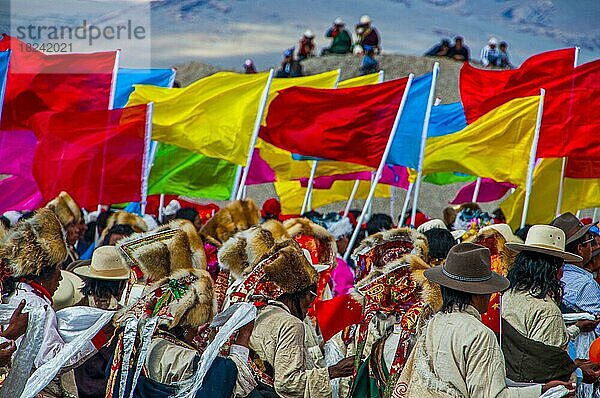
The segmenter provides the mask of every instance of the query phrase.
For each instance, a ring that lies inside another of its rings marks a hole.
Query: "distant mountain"
[[[154,47],[153,58],[158,65],[183,62],[193,59],[230,68],[239,68],[246,57],[255,59],[259,67],[265,68],[279,63],[282,51],[296,44],[303,30],[309,28],[317,33],[316,40],[320,48],[329,45],[323,34],[336,16],[344,18],[351,31],[361,14],[369,14],[382,35],[384,52],[420,55],[443,37],[464,36],[474,57],[478,57],[481,48],[491,36],[507,41],[514,63],[518,64],[534,53],[562,47],[579,46],[583,49],[579,61],[583,62],[600,57],[600,25],[596,22],[600,12],[600,1],[596,0],[520,0],[327,0],[156,0],[152,7]]]

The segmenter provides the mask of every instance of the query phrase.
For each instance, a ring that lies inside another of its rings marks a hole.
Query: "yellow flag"
[[[356,87],[365,85],[378,84],[379,82],[379,73],[370,74],[349,79],[339,82],[337,88],[343,88]]]
[[[555,218],[562,164],[562,159],[541,159],[535,169],[526,224],[547,224]],[[600,206],[600,179],[583,179],[565,178],[564,185],[561,213],[570,212],[575,214],[578,210]],[[525,195],[525,185],[519,188],[501,204],[501,208],[506,216],[508,222],[514,230],[520,227]]]
[[[428,138],[425,151],[424,170],[423,174],[427,175],[436,172],[460,172],[476,176],[492,178],[497,181],[510,182],[519,185],[523,184],[526,178],[530,152],[533,140],[539,101],[539,96],[515,99],[489,112],[459,132],[442,136]]]
[[[153,125],[152,137],[155,141],[178,146],[214,158],[222,159],[236,164],[245,165],[254,123],[257,115],[260,99],[268,79],[268,73],[250,75],[227,72],[220,72],[199,80],[187,87],[179,89],[164,88],[142,85],[136,85],[127,106],[154,102]]]
[[[301,187],[300,181],[275,182],[275,188],[280,199],[283,214],[300,214],[303,202],[307,188]],[[354,186],[355,181],[335,181],[330,189],[313,189],[312,194],[312,207],[315,208],[338,202],[347,202]],[[370,181],[361,181],[355,199],[366,199],[368,195],[370,187]],[[390,198],[390,185],[379,184],[376,189],[375,196],[382,198]],[[343,210],[345,203],[340,205],[340,210]]]

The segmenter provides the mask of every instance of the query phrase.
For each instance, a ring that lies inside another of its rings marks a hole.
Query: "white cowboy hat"
[[[368,24],[372,22],[372,20],[370,16],[368,15],[362,15],[359,20],[360,24]]]
[[[417,232],[422,233],[432,229],[447,229],[446,225],[445,224],[442,220],[438,219],[434,219],[426,222],[422,224],[417,228]]]
[[[62,278],[57,289],[52,298],[53,302],[52,306],[55,311],[75,305],[83,298],[83,296],[80,290],[83,285],[82,279],[70,272],[61,270],[61,274]]]
[[[529,230],[524,244],[520,243],[506,243],[506,247],[516,252],[527,251],[545,254],[563,259],[567,261],[571,261],[575,262],[582,261],[582,257],[565,251],[565,247],[566,239],[564,231],[556,227],[548,225],[533,225]]]
[[[493,230],[501,234],[504,238],[507,243],[523,243],[517,236],[515,236],[511,228],[508,224],[503,223],[499,223],[483,227],[479,232],[483,232],[487,230]]]
[[[84,265],[73,270],[74,273],[82,277],[103,280],[125,280],[129,279],[130,272],[128,267],[124,264],[119,255],[118,250],[115,246],[101,246],[94,251],[92,256],[91,263],[89,266]]]

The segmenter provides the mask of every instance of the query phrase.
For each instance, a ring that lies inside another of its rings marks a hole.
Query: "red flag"
[[[568,158],[565,173],[565,177],[570,178],[600,178],[600,160],[581,159],[575,158]]]
[[[45,200],[49,200],[63,191],[68,191],[77,203],[88,208],[103,204],[121,203],[140,200],[143,156],[145,147],[146,117],[147,112],[146,105],[106,111],[74,112],[53,113],[47,112],[36,115],[33,119],[33,126],[38,138],[33,164],[33,173]]]
[[[573,90],[567,90],[547,91],[544,102],[544,107],[540,132],[540,137],[537,150],[537,156],[542,158],[561,157],[567,156],[580,158],[595,159],[600,158],[600,116],[600,90],[584,88],[577,85]]]
[[[0,51],[12,50],[7,79],[4,106],[2,116],[2,129],[29,129],[28,119],[36,113],[46,111],[56,112],[101,110],[108,109],[116,60],[116,52],[82,53],[73,53],[48,55],[29,47],[26,43],[4,34],[0,43]]]
[[[320,89],[296,87],[281,90],[270,105],[265,126],[261,126],[260,137],[266,141],[285,150],[303,155],[361,164],[375,168],[379,166],[391,130],[407,83],[407,77],[376,85],[339,89]]]
[[[349,293],[348,295],[339,296],[329,300],[321,301],[315,301],[314,305],[315,313],[324,341],[327,341],[336,334],[348,326],[355,324],[359,324],[362,320],[362,305],[354,299]]]
[[[461,100],[463,104],[467,121],[470,124],[488,112],[516,98],[538,95],[540,88],[549,88],[548,83],[560,78],[571,75],[574,69],[574,62],[575,52],[574,48],[546,52],[529,57],[518,69],[500,71],[479,69],[465,62],[461,68],[459,76],[459,81]]]

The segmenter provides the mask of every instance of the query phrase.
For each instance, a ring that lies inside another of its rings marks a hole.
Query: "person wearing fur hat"
[[[515,262],[506,276],[511,283],[510,290],[503,295],[501,312],[502,316],[503,349],[506,357],[507,376],[514,381],[525,381],[546,382],[553,379],[570,380],[576,367],[581,366],[585,382],[595,381],[600,375],[594,366],[579,361],[573,362],[566,351],[569,341],[583,332],[593,331],[598,322],[581,320],[567,328],[564,321],[559,307],[563,293],[560,276],[565,261],[582,261],[581,256],[565,251],[566,236],[562,229],[547,225],[535,225],[530,228],[524,243],[506,243],[507,248],[517,252]]]
[[[72,262],[79,259],[79,255],[75,247],[77,243],[85,234],[87,227],[83,218],[81,209],[69,194],[65,192],[62,192],[45,206],[50,209],[55,213],[66,232],[66,239],[68,250],[68,257],[62,265],[63,270]]]
[[[310,356],[305,345],[305,326],[303,320],[315,297],[318,274],[297,243],[293,240],[288,240],[275,245],[247,276],[235,295],[237,300],[259,301],[263,303],[259,310],[250,340],[252,367],[257,386],[252,396],[261,397],[331,397],[330,380],[351,375],[353,367],[353,358],[347,358],[328,368],[312,368],[308,360]]]
[[[507,387],[504,359],[502,352],[493,332],[481,323],[481,314],[487,311],[490,295],[495,292],[506,290],[510,284],[507,279],[495,273],[491,269],[489,250],[483,246],[470,243],[462,243],[452,247],[445,264],[424,270],[425,278],[440,285],[443,302],[441,310],[428,320],[414,346],[394,389],[394,397],[418,397],[422,398],[445,397],[539,397],[541,393],[557,385],[565,385],[573,393],[573,387],[570,383],[555,381],[543,385],[534,385],[518,389]]]
[[[416,335],[419,318],[438,309],[440,302],[438,289],[423,277],[423,272],[431,267],[427,262],[428,253],[426,239],[422,234],[407,228],[402,228],[374,235],[375,243],[369,249],[377,257],[371,257],[375,264],[356,284],[356,291],[364,302],[363,319],[354,337],[354,345],[360,360],[356,376],[352,388],[352,397],[390,397],[392,389],[403,368]]]
[[[25,299],[28,308],[44,308],[43,329],[43,338],[39,350],[34,354],[31,364],[37,369],[55,357],[61,350],[65,343],[59,332],[56,313],[52,307],[52,297],[58,287],[61,277],[60,266],[67,256],[67,247],[61,223],[53,211],[49,209],[39,209],[32,218],[21,222],[4,237],[0,244],[0,258],[4,266],[10,270],[11,275],[4,285],[4,292],[8,297],[8,304],[16,307]],[[65,363],[64,367],[75,367],[96,351],[90,340],[80,351],[74,353]],[[67,391],[60,382],[60,378],[56,378],[44,391],[43,395],[50,396],[60,396]],[[71,375],[71,389],[70,393],[75,393]],[[22,342],[19,338],[17,345]]]

